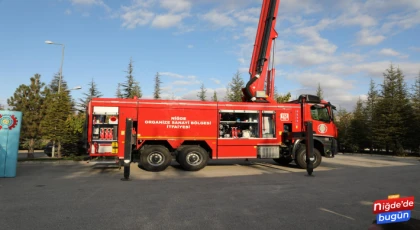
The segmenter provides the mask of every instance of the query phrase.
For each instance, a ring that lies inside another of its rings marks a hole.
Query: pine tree
[[[21,111],[22,113],[21,135],[21,139],[25,140],[26,145],[28,149],[28,158],[33,158],[34,149],[36,141],[40,139],[42,129],[40,125],[41,121],[45,119],[43,110],[44,98],[41,90],[46,84],[40,81],[41,75],[37,74],[30,78],[30,85],[25,85],[23,84],[18,87],[14,93],[14,95],[7,100],[8,105],[10,106],[12,110]]]
[[[128,70],[126,71],[127,75],[126,78],[126,82],[120,85],[123,87],[123,91],[122,96],[125,98],[133,98],[136,96],[139,98],[143,97],[142,96],[141,88],[140,87],[138,83],[139,82],[136,82],[134,77],[133,74],[133,62],[131,57],[130,60],[128,67]]]
[[[87,93],[84,93],[85,97],[84,99],[79,99],[80,102],[79,105],[82,109],[81,108],[80,112],[84,112],[92,98],[98,98],[103,96],[101,92],[98,89],[96,83],[95,84],[93,77],[91,81],[88,85],[89,86],[88,91]]]
[[[123,95],[121,91],[121,83],[118,83],[118,84],[115,96],[118,98],[123,98]]]
[[[395,69],[392,63],[390,67],[384,74],[384,81],[381,93],[382,100],[378,104],[378,114],[380,114],[380,118],[378,122],[374,133],[379,139],[386,149],[388,154],[390,149],[395,154],[403,154],[403,144],[407,129],[405,123],[408,105],[408,97],[406,87],[404,81],[404,76],[402,72],[399,68]]]
[[[353,152],[354,150],[352,145],[350,129],[352,117],[352,114],[350,113],[345,109],[340,107],[337,113],[336,118],[336,124],[338,131],[338,138],[339,148],[343,153],[346,152]]]
[[[49,87],[52,93],[58,93],[59,90],[58,90],[60,86],[60,91],[64,91],[62,90],[69,92],[68,90],[68,86],[66,80],[65,82],[63,75],[61,78],[61,86],[60,83],[60,74],[58,73],[56,73],[51,81],[49,85]]]
[[[135,82],[132,94],[132,97],[129,98],[131,98],[138,97],[136,98],[141,98],[142,96],[141,88],[140,87],[138,82]]]
[[[413,109],[410,102],[410,94],[407,85],[405,81],[405,77],[401,69],[397,67],[397,99],[399,107],[397,110],[401,118],[401,119],[396,125],[397,132],[393,135],[394,141],[394,153],[401,155],[405,155],[404,149],[411,147],[413,143],[420,139],[413,139],[414,135],[410,135],[412,130],[411,127],[414,123],[414,116]]]
[[[378,141],[375,135],[374,134],[374,128],[377,123],[378,119],[377,108],[377,104],[379,100],[379,94],[376,88],[374,81],[371,78],[370,85],[370,86],[367,99],[365,103],[364,110],[366,122],[366,128],[365,126],[366,133],[366,137],[371,154],[373,152],[373,148],[378,147]]]
[[[200,91],[198,92],[197,97],[202,101],[206,101],[206,95],[207,89],[205,88],[203,82],[200,88]]]
[[[69,115],[74,111],[75,103],[70,95],[70,91],[67,87],[67,85],[63,77],[60,89],[58,87],[59,76],[55,75],[52,80],[48,87],[44,92],[45,98],[45,102],[44,106],[45,116],[41,123],[43,137],[47,138],[51,140],[53,144],[53,150],[52,157],[55,153],[55,146],[57,146],[57,156],[61,158],[62,148],[62,144],[67,142],[66,136],[68,132],[67,128],[65,123]]]
[[[71,113],[72,108],[72,104],[71,99],[68,95],[64,90],[59,93],[53,93],[52,89],[47,89],[45,95],[45,105],[44,103],[45,115],[41,122],[43,136],[51,140],[53,144],[57,144],[57,156],[61,158],[61,148],[63,143],[67,143],[69,130],[66,124],[68,117]]]
[[[409,135],[413,137],[411,138],[409,139],[412,140],[411,144],[413,145],[409,146],[415,151],[419,152],[420,154],[420,142],[417,140],[420,140],[420,71],[419,74],[415,80],[415,81],[412,87],[411,102],[413,114],[412,125],[409,126],[411,127]]]
[[[232,80],[229,84],[228,89],[229,87],[229,91],[227,93],[227,97],[228,101],[233,102],[242,102],[242,97],[243,95],[242,88],[244,88],[244,82],[239,71],[238,70],[234,76],[233,76]]]
[[[161,99],[161,88],[160,86],[162,82],[161,81],[159,73],[156,73],[155,78],[154,96],[154,99]]]
[[[231,93],[231,91],[228,85],[226,88],[226,92],[224,97],[223,100],[224,101],[229,101],[229,96]]]
[[[316,94],[322,101],[323,97],[323,91],[321,87],[320,83],[318,83],[318,87],[316,93]]]
[[[217,102],[218,101],[217,97],[217,94],[215,90],[214,89],[214,93],[212,97],[212,101]]]
[[[74,110],[76,104],[71,97],[70,92],[70,91],[68,88],[67,82],[64,80],[64,76],[61,76],[61,85],[60,82],[60,74],[58,73],[56,73],[48,86],[52,94],[53,93],[64,92],[63,96],[64,95],[70,99],[71,107],[72,110]]]
[[[366,117],[364,112],[363,101],[359,98],[356,104],[355,111],[354,109],[353,115],[353,119],[351,120],[349,132],[350,133],[352,145],[353,145],[355,150],[362,150],[368,145],[367,142],[367,130],[365,129],[366,125]]]

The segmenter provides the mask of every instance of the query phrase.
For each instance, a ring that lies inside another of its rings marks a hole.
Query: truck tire
[[[150,146],[146,148],[141,152],[140,157],[140,163],[139,161],[140,166],[144,168],[146,171],[150,171],[155,172],[163,171],[171,164],[172,158],[172,157],[169,151],[166,147],[158,145],[154,145],[156,146]]]
[[[277,158],[273,159],[274,161],[280,165],[286,165],[290,164],[293,160],[292,158],[288,157],[289,158],[283,157],[279,157],[281,158]]]
[[[306,159],[306,147],[305,145],[301,145],[299,149],[297,151],[295,159],[295,162],[300,168],[305,169],[307,168]],[[318,167],[321,163],[322,159],[322,155],[320,153],[318,149],[314,148],[313,151],[314,156],[313,167],[314,169]]]
[[[179,153],[177,158],[179,163],[184,170],[189,171],[198,171],[205,167],[208,163],[209,157],[208,153],[202,147],[198,146],[190,146],[182,149]]]

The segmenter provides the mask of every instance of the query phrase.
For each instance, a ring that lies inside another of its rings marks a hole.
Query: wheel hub
[[[152,166],[157,166],[161,165],[164,161],[164,157],[161,153],[153,152],[155,153],[151,153],[147,159],[149,164],[154,165]]]
[[[188,164],[192,165],[196,165],[200,164],[202,160],[199,154],[198,154],[194,152],[187,154],[186,160]]]
[[[312,158],[309,158],[312,163],[313,161],[313,164],[316,160],[315,154],[314,153]],[[306,162],[306,154],[303,155],[304,162]]]

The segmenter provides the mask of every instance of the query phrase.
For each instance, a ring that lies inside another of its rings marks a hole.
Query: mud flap
[[[120,179],[124,181],[129,181],[130,171],[130,167],[132,159],[132,135],[133,121],[131,118],[127,118],[126,121],[125,137],[124,148],[124,178]]]
[[[313,161],[314,157],[313,152],[314,145],[313,138],[313,126],[311,121],[307,121],[306,123],[305,121],[306,131],[305,136],[306,136],[305,140],[306,144],[306,155],[307,171],[308,175],[312,175],[313,171]]]

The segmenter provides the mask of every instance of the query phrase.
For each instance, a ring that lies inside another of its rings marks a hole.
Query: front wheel
[[[209,159],[209,156],[207,152],[202,148],[198,146],[190,146],[182,149],[177,157],[179,163],[184,170],[189,171],[196,171],[200,170],[206,166]]]
[[[298,166],[304,169],[308,168],[307,167],[306,158],[306,147],[305,145],[301,145],[296,155],[295,161]],[[313,153],[314,159],[312,160],[313,164],[313,169],[317,168],[321,163],[322,159],[322,155],[320,153],[318,149],[314,148],[313,151]]]
[[[155,146],[150,146],[146,148],[145,149],[145,150],[141,152],[139,165],[143,167],[145,170],[154,172],[163,171],[170,165],[172,158],[172,157],[169,151],[166,147],[157,145]]]

